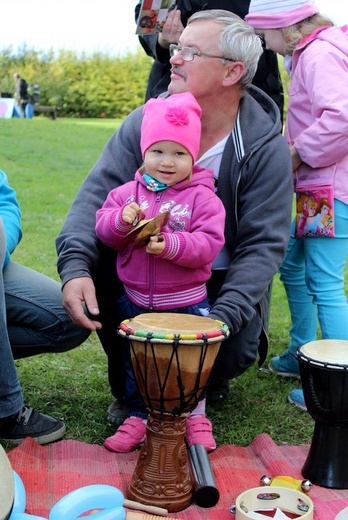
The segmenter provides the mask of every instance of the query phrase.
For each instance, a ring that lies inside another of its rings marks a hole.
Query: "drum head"
[[[12,469],[8,458],[4,450],[0,444],[0,520],[6,520],[8,519],[13,506],[14,498],[14,477]]]
[[[310,360],[325,364],[344,366],[348,365],[348,341],[342,340],[335,340],[327,339],[325,340],[319,340],[307,343],[299,348],[298,354],[301,360],[301,355],[303,355]]]
[[[204,338],[207,342],[224,339],[228,336],[228,329],[226,325],[219,321],[206,317],[187,314],[175,313],[148,313],[139,315],[129,320],[122,321],[120,333],[122,334],[127,331],[127,335],[131,334],[139,338],[144,337],[144,341],[149,339],[149,335],[153,336],[154,340],[162,342],[171,342],[174,337],[180,337],[180,343],[186,344],[192,341],[197,344]]]

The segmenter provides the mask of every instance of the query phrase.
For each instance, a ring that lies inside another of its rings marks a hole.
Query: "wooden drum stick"
[[[134,512],[133,511],[131,512],[127,512],[126,515],[126,520],[163,520],[163,516],[154,516],[150,514]],[[176,520],[176,519],[169,517],[165,517],[169,520]]]
[[[130,500],[125,499],[123,505],[125,507],[129,509],[133,509],[149,513],[153,515],[166,516],[168,515],[168,510],[160,507],[142,504],[138,502]],[[127,520],[131,520],[132,519],[127,516]],[[141,518],[139,517],[134,517],[134,519],[135,520],[135,518]],[[144,518],[143,520],[148,520]]]

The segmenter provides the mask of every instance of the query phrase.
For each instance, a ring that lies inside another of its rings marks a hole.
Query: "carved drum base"
[[[193,491],[193,484],[191,478],[185,439],[186,426],[185,422],[186,416],[173,416],[169,414],[162,414],[155,412],[151,412],[148,419],[145,445],[141,448],[137,463],[128,492],[129,498],[144,504],[153,505],[164,508],[171,512],[181,511],[191,504]]]

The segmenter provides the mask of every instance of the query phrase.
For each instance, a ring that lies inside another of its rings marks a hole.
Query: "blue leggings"
[[[339,339],[348,340],[348,307],[344,284],[345,267],[348,253],[348,205],[335,199],[334,209],[335,215],[335,238],[308,238],[294,239],[295,222],[292,223],[291,237],[289,243],[286,256],[280,269],[280,278],[284,285],[286,292],[290,310],[292,325],[290,331],[290,345],[289,350],[292,354],[296,354],[298,348],[306,343],[317,339],[318,321],[323,339]]]

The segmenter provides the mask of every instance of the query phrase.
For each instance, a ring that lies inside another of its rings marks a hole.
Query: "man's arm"
[[[278,270],[284,257],[290,234],[293,191],[291,159],[288,146],[283,137],[279,134],[253,154],[245,165],[239,185],[238,224],[233,235],[226,229],[226,243],[231,255],[231,260],[227,275],[210,315],[227,323],[233,336],[249,324],[255,315],[257,306],[263,299],[274,275]],[[227,212],[227,222],[231,222],[234,218],[231,208],[231,202],[233,194],[222,186],[219,179],[219,188],[225,192],[224,201]]]

